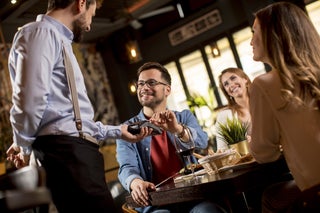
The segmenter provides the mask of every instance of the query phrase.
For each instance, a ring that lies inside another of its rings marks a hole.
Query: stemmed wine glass
[[[184,141],[176,135],[175,136],[174,144],[177,152],[180,158],[183,162],[185,171],[186,171],[190,170],[192,174],[192,179],[195,180],[196,180],[196,176],[194,173],[195,167],[196,169],[196,165],[193,161],[193,154],[195,147],[195,143],[193,138],[188,128],[185,128],[185,130],[188,135],[189,140],[188,141]]]

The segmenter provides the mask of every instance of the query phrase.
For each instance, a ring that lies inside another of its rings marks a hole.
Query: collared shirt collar
[[[50,23],[55,26],[58,31],[68,39],[71,41],[73,40],[74,35],[72,31],[67,27],[63,24],[50,16],[43,14],[41,14],[37,16],[36,21],[44,21],[44,20]]]

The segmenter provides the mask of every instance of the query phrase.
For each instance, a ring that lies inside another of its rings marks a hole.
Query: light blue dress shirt
[[[93,108],[87,94],[82,73],[72,49],[73,32],[61,23],[49,16],[45,15],[39,15],[36,21],[25,25],[15,35],[9,57],[9,68],[13,92],[12,96],[13,105],[11,109],[10,119],[13,127],[13,140],[17,145],[21,146],[24,154],[30,154],[32,149],[31,146],[36,137],[42,135],[62,135],[77,136],[79,135],[75,125],[73,106],[66,77],[66,73],[62,53],[62,48],[63,42],[66,48],[66,51],[71,61],[74,72],[79,102],[81,117],[83,126],[82,131],[94,137],[98,140],[102,140],[108,138],[119,138],[121,134],[120,126],[115,126],[105,125],[100,122],[93,121],[94,113]]]

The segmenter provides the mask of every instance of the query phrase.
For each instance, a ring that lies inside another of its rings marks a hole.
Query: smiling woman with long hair
[[[244,123],[250,124],[251,120],[249,110],[249,103],[248,88],[251,83],[251,80],[243,70],[239,68],[227,68],[220,73],[219,80],[219,84],[220,88],[224,94],[228,102],[227,106],[218,111],[215,125],[217,130],[219,129],[219,124],[225,124],[227,121],[227,119],[237,118]],[[223,150],[228,148],[227,144],[219,136],[216,138],[217,142],[217,150]]]

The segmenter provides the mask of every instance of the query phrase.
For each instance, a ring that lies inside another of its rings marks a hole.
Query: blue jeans
[[[190,213],[225,213],[227,212],[218,205],[214,203],[207,201],[205,201],[198,204],[191,209]]]
[[[145,209],[144,213],[148,212],[149,213],[226,213],[226,211],[221,207],[219,205],[209,201],[205,201],[198,203],[194,204],[193,202],[191,203],[183,203],[165,206],[159,207],[147,207],[148,210]]]

